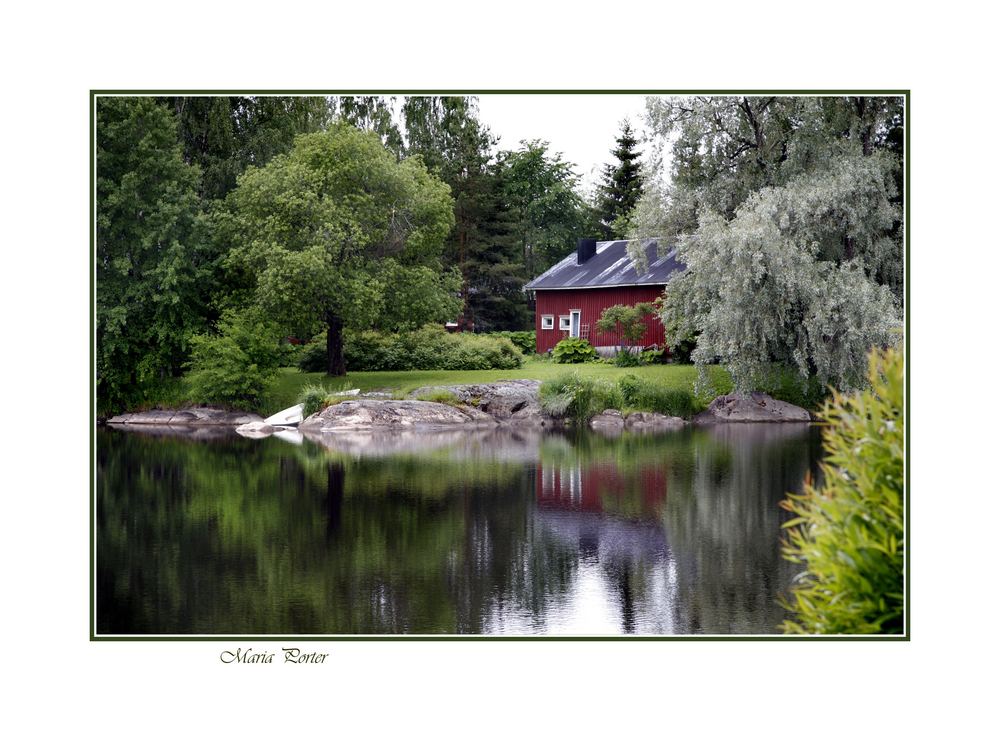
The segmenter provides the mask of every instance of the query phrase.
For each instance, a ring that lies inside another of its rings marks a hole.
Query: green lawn
[[[488,382],[504,379],[535,379],[544,381],[564,373],[575,371],[592,378],[616,381],[629,372],[641,378],[675,388],[688,388],[693,393],[698,370],[692,365],[650,365],[633,368],[619,368],[606,361],[586,364],[557,364],[548,359],[528,358],[522,368],[510,370],[365,372],[350,373],[344,378],[333,378],[321,373],[302,373],[293,368],[281,369],[277,383],[268,395],[261,409],[266,415],[278,411],[296,403],[299,392],[305,385],[319,384],[331,391],[341,390],[348,384],[363,391],[391,391],[400,396],[419,386],[435,385],[440,386]],[[726,371],[720,367],[711,367],[710,376],[714,394],[728,393],[731,389],[731,382]],[[705,405],[709,399],[706,395],[699,399]]]

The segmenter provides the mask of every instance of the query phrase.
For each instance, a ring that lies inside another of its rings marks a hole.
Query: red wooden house
[[[648,266],[641,274],[636,270],[626,249],[627,241],[598,242],[594,239],[580,239],[577,250],[526,285],[524,289],[534,291],[536,299],[535,315],[536,351],[542,353],[554,347],[559,340],[570,336],[586,338],[602,355],[610,355],[620,343],[615,333],[597,333],[596,323],[604,309],[617,304],[632,306],[640,302],[652,302],[662,294],[669,279],[684,269],[684,264],[676,259],[674,249],[658,257],[656,239],[644,243]],[[647,328],[643,338],[637,343],[640,347],[663,346],[665,338],[663,325],[655,316],[647,316]]]

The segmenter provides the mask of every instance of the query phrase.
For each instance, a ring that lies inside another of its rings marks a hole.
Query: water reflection
[[[301,444],[272,439],[251,442],[227,433],[211,438],[101,430],[97,439],[97,612],[99,633],[241,634],[412,633],[532,634],[773,633],[784,616],[775,600],[794,572],[780,557],[780,498],[798,485],[819,456],[818,430],[808,426],[751,425],[607,439],[596,435],[496,432],[308,436]]]

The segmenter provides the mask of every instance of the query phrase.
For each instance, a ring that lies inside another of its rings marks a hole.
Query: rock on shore
[[[747,394],[734,393],[717,397],[709,405],[707,409],[693,418],[696,424],[727,422],[808,422],[812,420],[810,413],[805,409],[783,401],[775,399],[769,395],[761,392],[752,392]]]
[[[479,427],[495,427],[499,422],[488,414],[473,408],[426,401],[408,400],[391,400],[358,399],[342,402],[328,407],[309,417],[299,425],[299,430],[324,432],[348,430],[385,429],[437,429]]]
[[[512,379],[490,383],[418,388],[411,392],[412,397],[424,396],[444,391],[453,395],[464,404],[502,420],[541,420],[542,416],[539,407],[539,395],[540,381],[529,379]]]
[[[115,416],[107,420],[107,424],[150,425],[192,427],[215,426],[236,426],[257,421],[263,421],[263,417],[257,414],[204,407],[194,407],[180,410],[153,410],[135,413],[127,413]]]

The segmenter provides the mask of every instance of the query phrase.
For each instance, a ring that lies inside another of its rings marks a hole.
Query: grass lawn
[[[557,364],[548,359],[527,358],[522,368],[509,370],[364,372],[350,373],[345,378],[333,378],[321,373],[302,373],[293,368],[285,368],[280,371],[278,381],[266,398],[261,410],[264,415],[278,411],[296,403],[299,392],[305,385],[316,384],[333,391],[359,387],[362,391],[391,391],[400,396],[419,386],[438,386],[490,382],[502,379],[535,379],[544,381],[574,370],[582,375],[613,382],[630,373],[644,379],[670,387],[688,389],[693,393],[698,370],[693,365],[649,365],[633,368],[619,368],[608,362],[580,364]],[[710,377],[714,395],[731,391],[731,382],[727,372],[722,367],[710,367]],[[706,394],[697,399],[706,406],[711,397]]]

